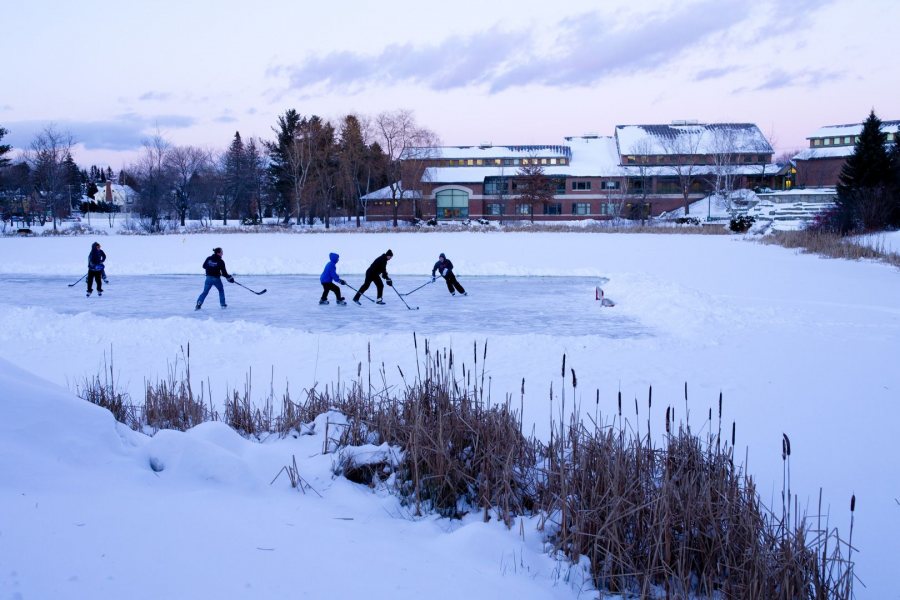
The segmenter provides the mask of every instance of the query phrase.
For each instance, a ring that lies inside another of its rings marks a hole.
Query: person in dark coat
[[[462,295],[467,296],[467,293],[463,287],[456,278],[453,272],[453,265],[451,261],[447,259],[444,253],[441,253],[438,260],[433,267],[432,272],[432,282],[436,279],[436,273],[439,273],[445,280],[449,292],[455,296],[457,292]]]
[[[353,297],[353,301],[358,304],[361,296],[368,288],[370,284],[374,283],[377,290],[377,304],[385,304],[382,298],[383,294],[383,285],[380,278],[383,278],[386,284],[392,287],[392,281],[387,272],[386,267],[387,263],[393,256],[392,252],[389,248],[386,252],[375,259],[365,273],[365,281]]]
[[[336,271],[336,266],[340,256],[336,253],[329,253],[329,261],[325,266],[320,278],[320,282],[323,288],[322,296],[318,304],[328,304],[327,298],[329,291],[334,292],[336,299],[336,303],[340,305],[346,305],[346,301],[342,296],[340,288],[334,283],[336,282],[342,285],[347,283],[339,277]]]
[[[87,291],[86,296],[90,297],[92,293],[93,284],[96,283],[98,296],[102,296],[102,282],[106,279],[104,274],[106,255],[98,242],[93,242],[89,256],[87,280]]]
[[[205,270],[206,277],[203,291],[197,300],[195,310],[200,310],[204,301],[212,287],[218,289],[220,305],[223,309],[227,307],[224,290],[221,280],[223,276],[231,283],[234,283],[234,279],[228,272],[223,257],[223,252],[222,248],[218,247],[213,249],[213,254],[206,258],[201,267]]]

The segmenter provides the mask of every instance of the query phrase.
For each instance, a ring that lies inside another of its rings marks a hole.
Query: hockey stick
[[[267,288],[260,291],[256,291],[236,281],[232,281],[232,283],[234,283],[247,290],[257,295],[261,295],[267,292]]]
[[[360,291],[349,284],[345,284],[346,286],[352,290],[357,293]],[[364,293],[361,296],[374,303],[375,301],[369,297]]]
[[[418,306],[414,307],[410,307],[406,302],[402,294],[398,293],[400,292],[395,289],[392,284],[390,287],[392,288],[401,300],[408,310],[419,310]]]
[[[435,279],[431,279],[424,284],[406,293],[400,294],[402,296],[407,296],[430,284],[435,282]]]
[[[75,282],[70,284],[66,284],[69,286],[67,287],[72,287],[76,285],[83,280],[84,280],[87,275],[88,274],[85,274]]]

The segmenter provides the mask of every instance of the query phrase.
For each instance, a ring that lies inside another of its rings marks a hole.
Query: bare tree
[[[159,222],[164,206],[170,205],[169,198],[173,191],[172,175],[167,166],[167,158],[171,145],[158,130],[153,136],[142,143],[142,150],[136,162],[127,170],[134,180],[139,196],[137,207],[140,217],[149,220],[148,229],[155,231],[161,227]]]
[[[684,205],[685,215],[689,214],[690,206],[689,198],[692,188],[697,177],[698,167],[698,155],[704,129],[695,125],[669,127],[670,135],[664,137],[661,141],[672,162],[669,168],[678,179]]]
[[[173,182],[173,193],[169,196],[171,207],[179,217],[181,226],[185,226],[187,216],[193,206],[198,185],[198,178],[211,169],[210,152],[194,146],[177,146],[172,148],[164,155],[164,166],[171,174]]]
[[[635,207],[634,214],[629,215],[630,219],[638,215],[643,225],[646,218],[648,205],[647,198],[651,181],[652,181],[652,174],[657,167],[651,166],[650,159],[656,152],[656,146],[646,137],[640,139],[634,143],[631,149],[635,156],[636,160],[636,165],[630,168],[636,170],[638,175],[637,179],[640,189],[634,189],[634,191],[640,194],[640,198]],[[637,188],[637,186],[631,186],[630,187]]]
[[[710,149],[714,160],[713,179],[712,183],[715,196],[725,199],[726,210],[731,211],[731,196],[734,186],[736,157],[741,150],[737,132],[733,127],[718,127],[713,130]]]
[[[552,179],[546,176],[543,166],[534,155],[527,159],[523,159],[522,164],[517,172],[519,200],[522,204],[531,204],[531,220],[534,221],[534,211],[536,205],[544,206],[554,199],[556,188]]]
[[[62,207],[66,205],[64,189],[68,173],[65,165],[67,158],[71,158],[71,150],[74,145],[74,139],[70,133],[57,130],[54,124],[50,124],[37,134],[25,154],[25,159],[31,170],[32,178],[38,198],[44,207],[40,215],[41,220],[49,211],[55,231],[58,219],[62,216]]]
[[[426,174],[426,161],[433,156],[435,147],[439,144],[437,134],[417,124],[412,112],[408,110],[381,113],[375,118],[374,123],[377,141],[385,155],[385,172],[388,178],[393,206],[393,225],[398,227],[398,217],[399,203],[405,198],[413,198],[413,215],[419,217],[419,210],[415,202],[416,194],[421,194],[421,184]]]

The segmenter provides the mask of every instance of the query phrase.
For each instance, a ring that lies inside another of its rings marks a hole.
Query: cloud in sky
[[[702,0],[655,13],[627,16],[588,12],[551,23],[541,30],[528,29],[508,30],[498,26],[467,35],[454,35],[432,45],[407,43],[390,44],[374,54],[343,50],[312,56],[296,64],[281,65],[269,70],[269,76],[286,78],[288,89],[307,95],[326,94],[332,92],[357,93],[369,86],[411,84],[437,91],[481,87],[491,94],[525,86],[568,87],[588,87],[613,76],[661,72],[686,53],[706,48],[709,42],[744,34],[756,44],[783,34],[788,27],[803,28],[818,10],[830,3],[817,0],[795,0],[803,5],[803,20],[798,20],[796,6],[791,7],[786,17],[783,2],[767,3],[763,8],[738,0]],[[709,67],[698,72],[694,81],[721,78],[729,72],[715,63],[719,57],[711,53]],[[545,47],[548,36],[552,43]]]
[[[148,138],[156,128],[185,128],[195,124],[195,118],[181,115],[163,115],[148,117],[129,112],[111,120],[99,121],[49,121],[37,120],[10,122],[3,126],[10,131],[5,141],[17,148],[26,149],[38,134],[50,125],[60,132],[71,134],[75,142],[90,150],[101,150],[124,151],[139,148],[144,140]]]
[[[173,96],[169,93],[157,92],[152,91],[148,91],[137,98],[141,101],[163,101],[168,100]]]

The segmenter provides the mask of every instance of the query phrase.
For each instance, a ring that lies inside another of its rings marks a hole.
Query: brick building
[[[409,170],[416,174],[404,193],[386,188],[363,197],[368,220],[392,219],[395,203],[399,219],[434,218],[441,220],[481,219],[496,220],[546,220],[608,219],[618,216],[656,215],[672,209],[699,198],[714,190],[733,190],[754,185],[771,185],[779,168],[771,162],[773,149],[755,125],[738,123],[701,124],[694,122],[677,122],[667,125],[619,125],[612,137],[593,134],[565,138],[565,144],[503,146],[489,145],[423,148],[410,149],[404,156],[422,167]],[[539,165],[556,190],[551,200],[533,203],[522,202],[522,167]]]
[[[796,187],[833,187],[837,185],[840,173],[847,158],[854,153],[855,146],[863,127],[862,123],[824,126],[808,137],[809,147],[796,155],[793,159],[796,165]],[[883,121],[881,130],[886,136],[886,144],[897,143],[900,129],[900,121]]]

